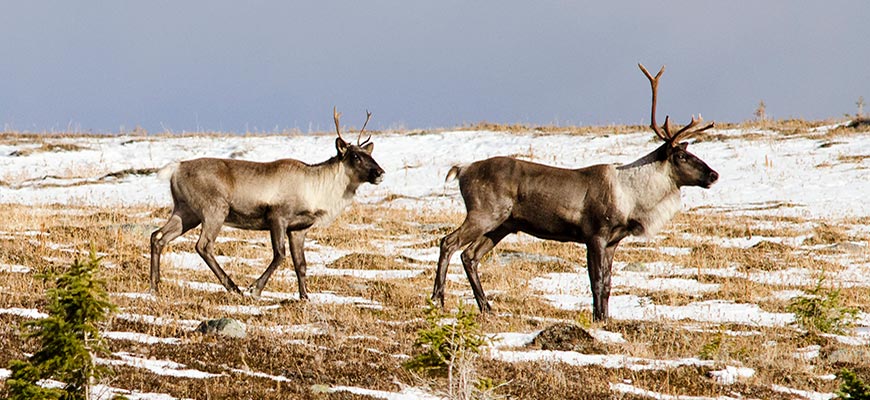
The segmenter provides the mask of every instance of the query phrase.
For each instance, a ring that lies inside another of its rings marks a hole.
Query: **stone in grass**
[[[860,347],[846,347],[848,348],[837,349],[829,353],[826,358],[832,364],[840,364],[861,365],[867,362],[870,357],[870,350]]]
[[[622,271],[629,272],[649,272],[649,268],[644,264],[639,262],[632,262],[630,263],[626,264]]]
[[[331,393],[331,387],[323,384],[313,384],[312,386],[311,384],[311,389],[312,393],[322,395]]]
[[[606,347],[600,343],[586,331],[579,326],[569,323],[558,323],[545,329],[534,338],[532,342],[532,346],[539,346],[543,350],[568,351],[573,351],[586,354],[607,354]]]
[[[851,242],[843,242],[834,244],[829,247],[830,249],[842,251],[848,253],[861,253],[866,251],[867,247],[862,244]]]
[[[242,339],[246,338],[246,325],[234,319],[228,318],[221,318],[219,319],[203,321],[196,329],[196,331],[205,334],[214,334],[227,337]]]

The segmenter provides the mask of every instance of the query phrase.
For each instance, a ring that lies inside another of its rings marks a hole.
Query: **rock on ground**
[[[195,330],[204,334],[216,334],[222,336],[242,339],[246,337],[246,326],[242,323],[236,320],[229,318],[219,318],[221,319],[203,321]]]
[[[588,354],[607,354],[606,346],[600,343],[586,331],[581,327],[574,324],[566,323],[558,323],[545,329],[532,340],[532,346],[538,346],[543,350],[572,351]]]

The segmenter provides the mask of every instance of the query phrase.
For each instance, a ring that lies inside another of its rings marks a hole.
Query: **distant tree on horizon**
[[[758,105],[754,113],[755,116],[761,121],[765,121],[767,117],[766,116],[766,106],[765,101],[761,100]]]

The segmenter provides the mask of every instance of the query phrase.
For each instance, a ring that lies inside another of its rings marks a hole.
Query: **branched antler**
[[[640,62],[638,66],[650,82],[652,93],[651,120],[650,126],[659,138],[674,146],[678,145],[682,139],[683,140],[713,127],[714,123],[712,122],[698,129],[693,129],[704,120],[699,113],[697,120],[693,115],[690,123],[681,128],[677,132],[672,134],[670,128],[669,116],[666,116],[665,123],[661,126],[657,125],[656,120],[656,110],[658,82],[664,71],[665,67],[663,66],[654,78]]]
[[[650,82],[652,93],[651,120],[651,124],[650,126],[657,135],[664,141],[669,141],[671,137],[667,133],[669,122],[669,118],[667,115],[664,126],[664,130],[656,124],[656,114],[657,94],[658,82],[664,71],[665,67],[663,66],[654,78],[642,64],[638,62],[638,65]]]
[[[359,134],[357,144],[358,142],[358,146],[362,146],[369,142],[371,138],[371,134],[369,134],[366,140],[360,143],[361,136],[363,133],[367,124],[369,121],[372,115],[372,113],[367,110],[366,111],[367,116],[364,124]]]
[[[699,114],[697,120],[694,115],[693,115],[690,123],[682,128],[677,132],[674,135],[672,140],[674,143],[678,143],[682,140],[687,139],[691,136],[709,129],[714,126],[714,122],[710,122],[710,123],[700,128],[692,130],[692,129],[703,121],[703,117]]]
[[[365,141],[360,142],[363,133],[373,113],[366,111],[367,116],[363,126],[359,134],[357,141],[358,146],[362,146],[369,142],[371,138],[370,133]],[[343,141],[345,141],[340,132],[340,121],[341,113],[337,112],[337,109],[334,105],[334,120],[335,124],[336,132],[339,138]]]

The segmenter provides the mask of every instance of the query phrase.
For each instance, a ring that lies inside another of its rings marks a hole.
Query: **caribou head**
[[[367,117],[363,126],[359,133],[356,145],[351,144],[344,140],[340,131],[340,114],[334,106],[334,120],[337,134],[336,143],[337,156],[350,176],[360,182],[367,182],[373,184],[379,184],[383,179],[384,171],[371,156],[374,145],[371,141],[371,135],[368,135],[367,140],[361,141],[361,137],[372,114],[366,110]]]
[[[687,186],[696,186],[709,188],[718,180],[719,174],[708,166],[705,162],[687,150],[688,144],[685,140],[714,126],[713,122],[699,127],[703,120],[699,113],[697,120],[693,114],[690,122],[675,132],[672,132],[668,115],[663,125],[659,126],[656,121],[656,110],[658,82],[664,71],[664,65],[654,78],[640,62],[638,66],[650,82],[652,93],[651,120],[650,126],[659,138],[666,142],[655,152],[657,162],[667,162],[671,167],[671,177],[678,187]]]

